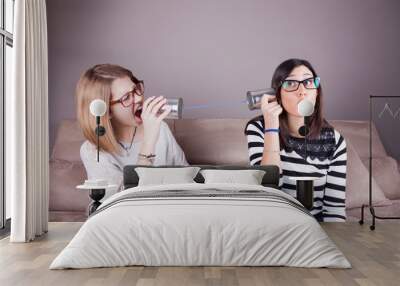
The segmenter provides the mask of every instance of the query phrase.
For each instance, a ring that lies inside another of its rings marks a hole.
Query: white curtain
[[[17,0],[15,4],[14,57],[15,61],[14,76],[14,93],[6,99],[7,110],[6,115],[7,128],[6,133],[6,158],[9,184],[7,184],[11,189],[11,231],[10,242],[28,242],[48,231],[48,205],[49,173],[48,169],[49,155],[48,132],[48,64],[46,7],[45,0]]]

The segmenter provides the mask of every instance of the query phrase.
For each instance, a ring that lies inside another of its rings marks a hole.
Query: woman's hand
[[[265,128],[279,128],[279,116],[282,112],[282,107],[278,103],[275,99],[275,101],[270,101],[275,98],[275,96],[266,94],[264,94],[261,100],[261,110],[263,114],[264,118]]]
[[[144,133],[144,137],[141,152],[145,154],[154,153],[154,148],[159,136],[161,121],[169,114],[171,110],[170,106],[165,107],[165,109],[160,113],[161,106],[164,106],[167,100],[162,96],[157,97],[153,96],[145,100],[143,104],[142,109],[141,118],[143,122]]]

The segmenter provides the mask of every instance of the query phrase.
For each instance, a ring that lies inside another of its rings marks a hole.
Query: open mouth
[[[138,106],[135,111],[134,114],[135,121],[138,123],[141,123],[142,121],[141,117],[142,111],[142,106]]]

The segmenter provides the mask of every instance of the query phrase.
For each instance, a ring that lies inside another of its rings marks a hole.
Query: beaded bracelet
[[[138,155],[141,157],[148,159],[151,159],[156,157],[156,155],[154,154],[144,155],[146,154],[139,153]]]

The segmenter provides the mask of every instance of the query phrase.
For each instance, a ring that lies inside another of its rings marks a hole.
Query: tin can
[[[253,110],[260,109],[261,107],[261,98],[262,98],[264,94],[271,95],[275,95],[275,89],[271,88],[268,88],[266,89],[257,90],[253,91],[248,91],[246,95],[247,102],[249,110]]]
[[[167,106],[170,106],[171,107],[171,111],[166,118],[171,119],[180,119],[182,118],[183,106],[183,99],[181,98],[167,98],[167,100],[166,104],[162,107],[160,109],[161,114],[164,111]]]

